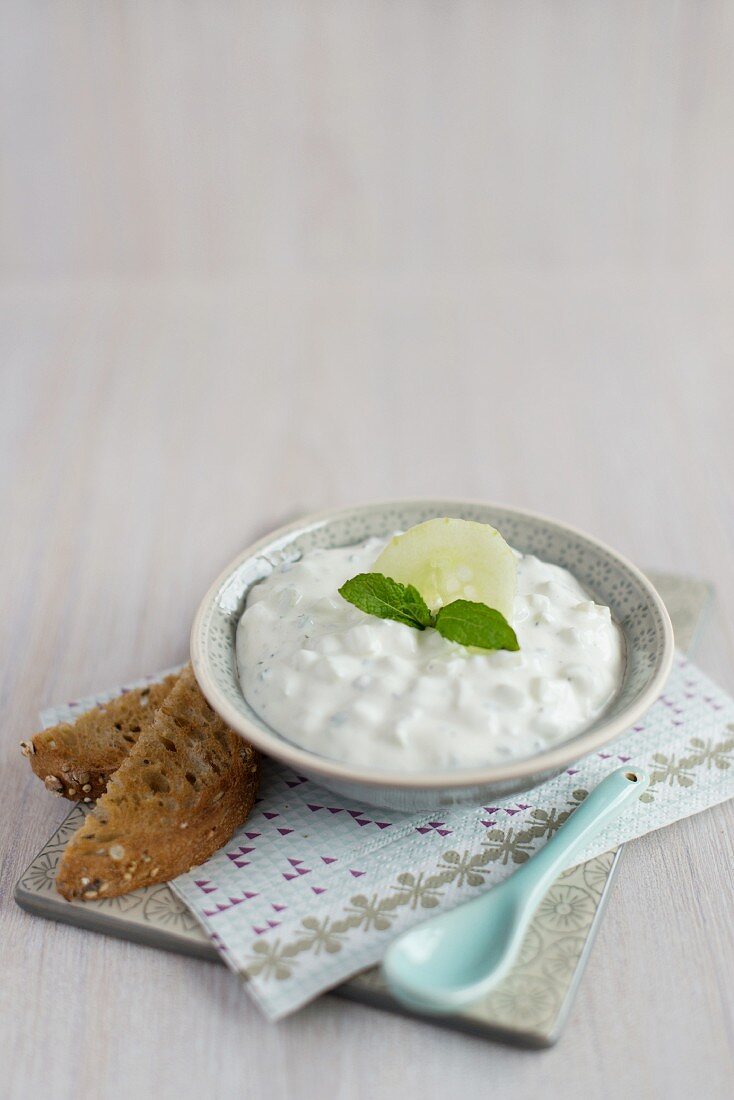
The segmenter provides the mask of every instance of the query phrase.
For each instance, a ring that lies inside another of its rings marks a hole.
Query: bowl
[[[526,511],[468,500],[418,500],[377,503],[309,516],[276,531],[245,549],[214,582],[198,608],[191,633],[191,656],[195,675],[207,700],[228,725],[268,755],[347,799],[401,811],[429,810],[447,805],[493,801],[530,788],[561,772],[585,754],[599,749],[634,723],[659,695],[669,672],[674,652],[672,625],[660,596],[642,573],[611,548],[572,527]],[[315,754],[291,742],[270,727],[251,709],[239,685],[235,650],[236,630],[249,589],[285,560],[296,560],[309,549],[351,545],[371,536],[384,536],[440,515],[488,523],[497,528],[514,548],[570,570],[598,603],[607,604],[624,634],[626,664],[621,686],[605,710],[582,732],[537,754],[498,765],[410,774],[359,768]]]

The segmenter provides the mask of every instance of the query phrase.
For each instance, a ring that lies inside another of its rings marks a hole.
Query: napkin
[[[224,962],[243,979],[252,998],[268,1018],[280,1019],[355,973],[378,962],[391,939],[405,929],[500,883],[547,841],[592,788],[611,771],[623,765],[643,767],[652,777],[648,791],[570,861],[579,864],[624,842],[708,808],[734,796],[734,701],[682,655],[677,655],[664,693],[636,725],[601,751],[586,756],[560,775],[529,791],[492,805],[436,809],[434,813],[404,814],[347,801],[274,761],[266,761],[259,797],[250,817],[229,843],[205,863],[169,883],[212,939]],[[588,925],[588,893],[562,883],[541,904],[548,922],[571,933]],[[41,715],[45,727],[70,719],[120,691],[52,708]]]
[[[171,885],[211,937],[229,967],[247,979],[247,990],[270,1019],[283,1017],[356,972],[379,961],[391,939],[414,924],[470,898],[502,881],[548,840],[579,803],[611,770],[629,764],[647,769],[652,782],[641,798],[570,861],[577,864],[631,839],[718,804],[734,795],[734,701],[684,657],[677,655],[665,692],[638,723],[601,752],[590,754],[558,776],[521,795],[479,807],[443,808],[427,814],[402,814],[347,801],[273,761],[267,763],[259,799],[244,827],[208,862],[175,880]],[[587,896],[570,885],[542,903],[554,908],[552,919],[572,931],[583,923]]]

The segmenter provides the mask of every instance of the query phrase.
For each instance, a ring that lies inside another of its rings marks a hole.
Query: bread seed
[[[76,793],[76,789],[73,787],[69,787],[67,792],[69,797],[73,797]]]
[[[55,741],[56,740],[52,739],[48,741],[48,747],[52,749],[56,749],[57,746]]]
[[[84,783],[82,787],[82,791],[85,792],[89,792],[91,789],[91,784],[89,783]]]
[[[60,794],[63,789],[63,784],[59,778],[53,775],[47,775],[44,780],[44,784],[49,791],[56,794]]]
[[[88,885],[90,881],[89,877],[83,876],[80,880],[82,885],[84,886]]]
[[[35,747],[32,741],[23,741],[20,743],[21,751],[23,756],[28,757],[35,754]]]
[[[125,850],[123,846],[119,844],[114,844],[109,848],[109,852],[110,858],[116,861],[122,860],[125,854]]]

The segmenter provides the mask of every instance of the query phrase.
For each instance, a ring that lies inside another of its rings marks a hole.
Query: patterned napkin
[[[734,797],[734,702],[684,657],[677,656],[665,693],[638,724],[603,751],[588,756],[560,776],[513,800],[481,807],[444,809],[428,815],[405,815],[347,802],[274,762],[266,770],[260,799],[244,828],[207,863],[174,881],[173,887],[208,932],[230,967],[248,978],[248,989],[260,1008],[273,1020],[284,1016],[357,971],[379,961],[390,939],[406,928],[503,880],[551,836],[579,802],[609,771],[627,763],[648,769],[652,783],[639,802],[598,836],[572,862],[581,862],[628,840]],[[555,916],[575,927],[575,907],[589,902],[570,893],[552,904],[565,908]]]
[[[682,656],[677,657],[665,692],[640,722],[602,752],[589,755],[561,775],[512,800],[474,808],[444,808],[428,815],[399,814],[345,801],[275,762],[267,763],[259,799],[248,821],[226,846],[204,864],[170,884],[205,929],[229,967],[248,980],[247,988],[260,1008],[272,1020],[286,1015],[356,972],[379,961],[391,937],[436,912],[460,903],[506,878],[555,832],[575,807],[608,772],[627,763],[648,770],[652,783],[636,804],[572,859],[575,865],[634,838],[715,805],[734,795],[734,701]],[[573,932],[590,901],[585,893],[568,886],[541,904],[552,907],[554,924]],[[63,721],[100,700],[96,699],[52,709],[43,713],[44,726]]]

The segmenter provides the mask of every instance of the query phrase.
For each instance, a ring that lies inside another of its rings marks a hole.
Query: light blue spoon
[[[613,772],[594,789],[550,840],[525,864],[501,884],[481,896],[427,921],[399,936],[389,947],[383,962],[383,974],[393,995],[405,1005],[424,1012],[447,1013],[474,1002],[503,978],[513,963],[534,913],[543,897],[560,873],[587,842],[642,794],[650,782],[647,774],[639,769],[622,768]]]

